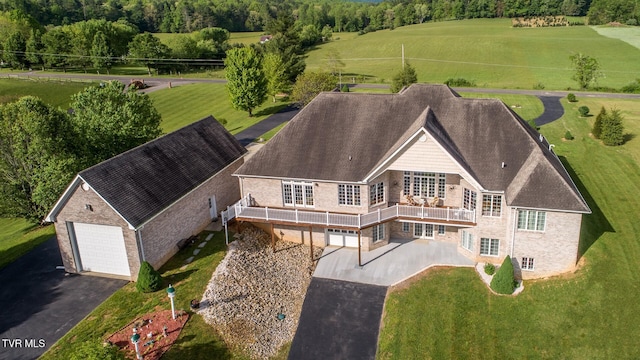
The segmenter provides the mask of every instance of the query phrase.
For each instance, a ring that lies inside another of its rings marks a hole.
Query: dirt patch
[[[109,337],[107,341],[115,345],[125,352],[126,356],[131,359],[136,359],[135,347],[131,342],[131,337],[134,333],[133,329],[137,327],[137,333],[141,336],[138,345],[140,353],[145,360],[158,360],[171,347],[178,337],[182,329],[189,318],[189,314],[183,311],[176,311],[176,319],[172,319],[172,314],[171,310],[162,310],[139,317]]]

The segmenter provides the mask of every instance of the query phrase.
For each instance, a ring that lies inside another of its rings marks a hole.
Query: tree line
[[[598,24],[614,21],[625,23],[640,20],[640,6],[636,0],[387,0],[380,2],[363,2],[336,0],[188,0],[177,2],[170,0],[1,0],[0,11],[27,14],[38,24],[58,26],[94,19],[102,19],[113,22],[124,21],[132,25],[140,32],[188,33],[209,27],[220,27],[232,32],[243,31],[263,31],[270,19],[274,18],[279,11],[287,11],[294,17],[300,29],[310,25],[318,32],[326,26],[335,31],[366,32],[424,22],[457,19],[562,15],[583,16],[588,15],[590,24]]]

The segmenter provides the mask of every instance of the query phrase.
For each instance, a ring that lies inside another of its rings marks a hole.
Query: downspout
[[[243,184],[244,179],[243,177],[239,177],[240,181],[240,187],[241,195],[241,199],[243,198],[245,194],[244,195]]]
[[[515,238],[517,219],[517,208],[514,208],[513,210],[514,216],[512,216],[513,226],[512,232],[511,247],[510,256],[513,260],[514,246],[515,242]]]
[[[145,261],[146,261],[146,256],[145,256],[141,232],[144,227],[142,227],[135,231],[137,236],[136,236],[138,240],[141,258],[141,263]]]

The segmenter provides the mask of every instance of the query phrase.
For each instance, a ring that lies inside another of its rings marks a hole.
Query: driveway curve
[[[560,101],[561,97],[557,96],[536,96],[543,102],[544,112],[539,117],[535,119],[536,126],[541,126],[552,122],[560,118],[564,115],[564,109]]]

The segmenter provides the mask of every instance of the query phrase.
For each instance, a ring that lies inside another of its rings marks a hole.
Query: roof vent
[[[542,142],[543,142],[544,138],[542,134],[539,134],[539,141]]]
[[[552,148],[556,146],[553,144],[549,144],[549,150],[552,151]]]
[[[349,162],[350,161],[352,160],[352,156],[350,155],[348,158]]]
[[[505,162],[502,162],[501,164],[501,168],[505,168],[506,166]]]

